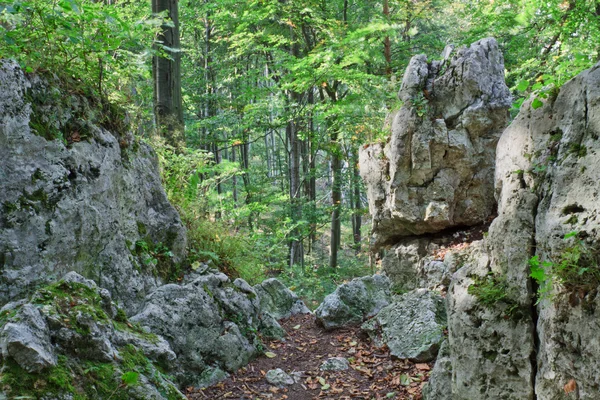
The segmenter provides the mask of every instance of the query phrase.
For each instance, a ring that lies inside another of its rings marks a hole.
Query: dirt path
[[[267,342],[265,351],[272,357],[262,356],[243,368],[226,380],[214,386],[201,390],[189,390],[187,396],[189,400],[208,399],[212,400],[223,399],[277,399],[294,400],[317,399],[421,399],[421,387],[428,378],[433,364],[415,364],[407,361],[391,359],[387,348],[377,348],[366,338],[361,336],[359,328],[351,328],[327,332],[317,326],[313,315],[300,315],[280,322],[289,335],[285,340]],[[286,373],[299,372],[300,378],[296,384],[281,388],[270,385],[265,378],[266,371],[281,367]],[[330,357],[345,357],[350,363],[350,368],[345,371],[320,371],[321,364]]]

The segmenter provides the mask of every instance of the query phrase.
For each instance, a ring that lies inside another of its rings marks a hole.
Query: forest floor
[[[288,335],[285,339],[266,342],[265,354],[220,383],[205,389],[188,389],[187,396],[189,400],[210,399],[244,399],[253,400],[260,399],[289,400],[326,399],[403,399],[418,400],[422,398],[421,393],[422,386],[428,379],[433,363],[414,363],[404,360],[392,359],[387,348],[376,347],[369,339],[362,335],[359,327],[347,328],[331,331],[325,331],[316,324],[314,315],[299,315],[280,321]],[[277,387],[268,383],[265,377],[267,371],[280,368],[290,375],[295,372],[298,378],[295,384],[283,387]],[[344,357],[349,361],[350,369],[343,371],[321,371],[320,367],[324,361],[332,357]]]

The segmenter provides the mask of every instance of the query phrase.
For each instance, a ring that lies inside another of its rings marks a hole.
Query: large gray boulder
[[[520,120],[511,127],[514,132],[529,136],[534,148],[532,164],[537,167],[533,179],[540,199],[536,214],[535,229],[536,254],[540,261],[550,262],[555,270],[561,261],[578,257],[570,277],[563,280],[554,278],[550,293],[539,304],[537,330],[540,345],[537,355],[538,372],[536,377],[535,388],[538,399],[558,398],[568,384],[575,384],[576,390],[568,396],[577,395],[578,399],[595,399],[600,397],[597,371],[600,367],[600,348],[597,325],[600,320],[600,307],[598,271],[600,248],[600,200],[600,139],[600,63],[562,86],[555,100],[550,97],[540,109],[523,112]],[[564,239],[569,232],[578,232],[577,237]]]
[[[489,37],[457,50],[449,60],[429,62],[423,55],[413,57],[405,73],[399,97],[405,103],[394,118],[390,141],[386,144],[375,144],[364,147],[360,152],[360,170],[367,187],[370,212],[373,218],[373,244],[375,248],[396,243],[402,237],[438,232],[451,227],[480,224],[492,213],[496,205],[493,193],[494,159],[497,141],[508,120],[508,109],[511,104],[511,96],[504,82],[504,68],[502,55],[495,40]]]
[[[170,284],[162,286],[149,295],[141,312],[131,317],[131,321],[138,323],[146,329],[166,339],[177,356],[177,369],[174,373],[179,383],[201,386],[204,381],[201,375],[207,370],[218,370],[232,372],[243,366],[260,353],[260,345],[259,332],[284,332],[273,316],[261,309],[261,300],[254,290],[244,281],[238,278],[233,284],[225,274],[218,273],[198,277],[190,283],[183,285]]]
[[[317,322],[321,324],[325,329],[334,329],[349,325],[356,325],[362,323],[365,319],[375,315],[384,307],[390,303],[391,297],[389,279],[383,275],[374,275],[371,276],[353,279],[351,282],[340,285],[333,294],[328,295],[315,311]]]
[[[310,311],[299,297],[285,286],[283,283],[275,278],[270,278],[253,287],[260,300],[260,306],[261,312],[270,314],[276,319],[280,319],[287,318],[293,315],[300,314],[308,314]]]
[[[150,331],[160,335],[169,341],[187,375],[198,374],[214,363],[226,370],[232,371],[244,365],[256,353],[256,349],[248,338],[244,336],[235,322],[249,326],[256,325],[259,307],[257,299],[250,299],[237,291],[224,274],[216,274],[198,278],[193,282],[183,286],[173,284],[162,286],[149,295],[142,311],[130,319]]]
[[[3,358],[11,358],[28,372],[39,372],[50,367],[56,366],[57,359],[53,349],[49,330],[46,322],[39,310],[31,304],[25,304],[16,310],[9,308],[4,308],[0,310],[0,315],[10,314],[14,310],[15,316],[11,318],[14,322],[9,322],[5,324],[0,333],[0,348]]]
[[[444,330],[446,326],[446,313],[443,299],[439,294],[423,289],[418,289],[394,299],[392,303],[384,308],[372,319],[364,323],[362,327],[379,346],[387,344],[391,355],[403,359],[407,359],[419,362],[428,362],[434,360],[444,339]]]
[[[0,208],[0,266],[0,305],[23,296],[29,288],[56,279],[73,270],[109,289],[116,300],[132,313],[139,308],[146,295],[160,283],[161,269],[138,255],[137,243],[150,250],[159,245],[169,250],[173,262],[183,261],[186,243],[185,230],[176,211],[169,203],[161,185],[156,156],[149,146],[132,138],[118,123],[125,117],[108,106],[102,106],[74,91],[66,89],[53,77],[26,76],[15,61],[0,60]]]

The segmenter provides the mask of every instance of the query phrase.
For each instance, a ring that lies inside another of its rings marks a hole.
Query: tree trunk
[[[302,218],[302,207],[301,198],[302,194],[300,176],[300,156],[301,144],[298,135],[299,125],[296,113],[302,100],[302,94],[290,90],[288,97],[288,105],[287,110],[288,116],[288,120],[286,128],[286,136],[289,148],[289,185],[291,216],[292,224],[297,224]],[[300,230],[296,227],[290,232],[289,249],[289,263],[290,267],[297,264],[304,265],[304,254],[303,243]],[[291,40],[290,55],[293,57],[298,57],[300,52],[299,45],[295,40],[295,34],[292,26],[290,29],[290,36]]]
[[[384,40],[384,55],[386,63],[386,74],[389,78],[392,74],[391,61],[391,44],[390,37],[386,36]],[[383,9],[384,18],[389,22],[389,13],[390,15],[389,6],[389,0],[384,0]]]
[[[173,24],[163,24],[157,40],[165,46],[164,51],[169,58],[157,56],[153,57],[154,102],[156,126],[159,134],[167,139],[170,144],[177,145],[183,138],[183,129],[184,125],[181,86],[181,66],[178,9],[178,0],[152,0],[152,13],[159,13],[166,11]]]
[[[353,167],[353,176],[351,188],[353,191],[353,203],[351,206],[353,209],[352,221],[354,245],[357,254],[361,251],[361,239],[362,213],[361,209],[362,207],[360,194],[360,184],[361,180],[359,172],[358,157],[358,150],[354,150],[352,161]]]
[[[332,177],[332,205],[333,209],[331,217],[331,230],[330,253],[330,268],[333,269],[337,268],[338,262],[338,250],[340,249],[341,239],[341,228],[340,213],[342,196],[341,187],[341,169],[342,163],[339,145],[337,142],[337,132],[332,138],[332,149],[331,153],[332,157],[331,165]]]

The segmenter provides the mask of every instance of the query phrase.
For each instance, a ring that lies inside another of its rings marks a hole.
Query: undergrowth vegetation
[[[224,196],[216,200],[210,195],[218,183],[240,175],[240,171],[230,166],[214,165],[211,154],[204,151],[187,149],[178,150],[156,137],[153,143],[159,157],[164,185],[170,201],[177,209],[187,229],[189,250],[186,266],[190,269],[198,269],[201,263],[206,263],[221,270],[233,278],[240,277],[252,285],[257,284],[269,277],[277,277],[299,294],[311,308],[316,308],[326,295],[334,291],[336,286],[351,279],[373,273],[368,266],[368,256],[366,252],[357,252],[353,249],[345,249],[338,268],[332,271],[327,265],[328,257],[326,240],[315,241],[310,253],[305,256],[304,265],[299,264],[292,267],[287,266],[287,252],[288,234],[292,228],[285,218],[287,211],[281,202],[272,200],[271,209],[264,203],[262,209],[255,203],[234,204],[233,200]],[[351,235],[351,228],[343,226],[344,235]],[[215,216],[217,207],[221,213]]]
[[[600,250],[595,246],[587,244],[581,237],[579,233],[574,231],[564,235],[565,246],[560,253],[556,254],[548,260],[541,260],[538,255],[533,256],[529,261],[532,277],[538,285],[537,298],[537,304],[543,300],[553,300],[557,290],[562,287],[569,293],[580,292],[584,295],[600,286]]]

